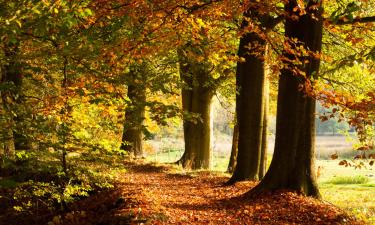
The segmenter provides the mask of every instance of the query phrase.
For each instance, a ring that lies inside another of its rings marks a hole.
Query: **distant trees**
[[[319,135],[341,135],[350,130],[350,128],[347,122],[343,121],[339,122],[337,118],[330,118],[326,121],[323,121],[317,116],[315,120],[316,126],[316,134]],[[318,105],[317,103],[316,112],[319,116],[323,116],[333,110],[327,109],[323,107],[319,104]]]

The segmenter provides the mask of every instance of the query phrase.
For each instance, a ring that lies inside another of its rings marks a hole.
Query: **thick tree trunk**
[[[237,165],[231,178],[228,182],[228,184],[243,180],[259,180],[259,174],[261,155],[261,150],[263,127],[264,101],[263,102],[265,76],[264,59],[266,51],[266,41],[257,33],[251,32],[246,34],[241,38],[238,55],[244,58],[246,62],[238,62],[237,66],[236,77],[237,94],[236,105],[237,118],[239,130]],[[244,22],[243,26],[246,26],[247,22]],[[251,13],[249,9],[249,15]]]
[[[189,98],[191,103],[191,107],[188,112],[184,109],[185,112],[192,113],[199,115],[199,118],[195,121],[184,120],[184,131],[185,151],[182,157],[179,162],[181,163],[184,168],[199,169],[207,169],[210,167],[211,145],[211,134],[212,130],[210,118],[211,110],[211,105],[212,95],[204,91],[198,90],[194,90],[187,96],[182,98]]]
[[[143,123],[145,115],[146,90],[144,85],[140,85],[145,81],[141,80],[142,75],[131,72],[129,75],[131,78],[130,84],[128,86],[128,91],[127,95],[131,103],[127,107],[125,113],[125,121],[123,134],[120,149],[127,151],[131,155],[138,158],[143,156]]]
[[[228,173],[233,173],[234,170],[236,166],[237,161],[238,149],[238,145],[239,133],[238,124],[236,121],[234,127],[233,131],[232,144],[232,145],[230,158],[227,170]]]
[[[208,84],[210,74],[204,65],[193,61],[184,55],[183,50],[179,50],[180,64],[180,76],[185,85],[182,89],[182,104],[184,115],[183,122],[185,149],[184,153],[177,163],[182,165],[184,168],[197,169],[206,169],[210,168],[211,159],[212,137],[211,103],[214,92]]]
[[[316,197],[320,197],[316,181],[314,162],[314,121],[315,100],[300,91],[301,85],[306,85],[306,80],[319,71],[319,59],[313,56],[298,56],[289,54],[285,51],[284,55],[288,60],[285,62],[288,67],[281,71],[279,87],[276,129],[276,135],[274,155],[269,169],[264,178],[257,186],[248,192],[248,195],[255,196],[262,192],[279,189],[287,189],[294,190],[306,195]],[[306,15],[299,16],[299,11],[294,10],[297,6],[297,1],[289,1],[285,8],[288,15],[285,26],[285,34],[288,39],[290,46],[303,46],[312,51],[317,52],[321,52],[322,36],[322,21],[320,1],[310,1],[306,9],[307,13]],[[303,64],[299,65],[293,64],[299,59]],[[302,76],[301,72],[306,72],[306,77]],[[296,74],[296,70],[302,70]],[[297,39],[298,43],[292,41]]]

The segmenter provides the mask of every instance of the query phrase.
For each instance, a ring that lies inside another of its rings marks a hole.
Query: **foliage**
[[[9,199],[9,201],[2,202],[9,207],[2,210],[4,214],[27,215],[37,216],[41,213],[48,215],[52,215],[61,210],[65,211],[69,209],[71,204],[78,200],[86,198],[90,195],[100,191],[112,188],[119,174],[124,172],[120,157],[115,154],[109,155],[80,153],[82,154],[68,157],[72,163],[69,167],[69,175],[64,173],[58,161],[56,163],[56,152],[41,152],[41,154],[35,154],[27,159],[8,161],[2,169],[2,175],[6,178],[1,180],[0,187],[2,191],[2,199]],[[35,219],[43,219],[38,217]]]

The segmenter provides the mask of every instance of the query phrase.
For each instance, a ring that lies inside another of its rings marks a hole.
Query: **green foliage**
[[[345,8],[340,8],[332,13],[330,17],[331,20],[335,22],[337,22],[340,18],[345,17],[349,20],[352,21],[354,18],[354,13],[360,11],[361,7],[360,2],[349,2],[351,3],[347,4]]]
[[[88,197],[88,196],[101,190],[111,189],[118,175],[124,172],[121,161],[121,156],[114,154],[107,156],[99,153],[95,154],[81,153],[78,155],[68,157],[71,164],[69,164],[68,175],[63,172],[59,162],[55,160],[60,155],[53,151],[51,152],[46,151],[44,152],[38,152],[31,155],[26,158],[10,160],[3,164],[2,175],[8,177],[0,180],[0,188],[4,190],[7,197],[12,199],[10,206],[17,212],[32,214],[39,214],[38,210],[48,210],[52,212],[66,208],[66,206],[78,200]]]

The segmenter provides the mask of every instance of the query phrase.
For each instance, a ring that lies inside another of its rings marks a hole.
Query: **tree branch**
[[[358,17],[351,20],[346,17],[340,18],[339,20],[335,21],[329,20],[327,19],[330,24],[339,25],[345,25],[359,23],[370,23],[375,22],[375,16],[371,16],[367,17]]]

